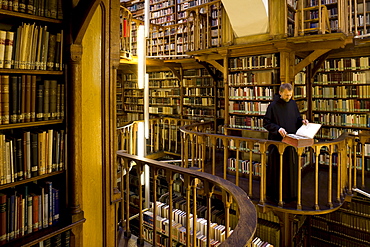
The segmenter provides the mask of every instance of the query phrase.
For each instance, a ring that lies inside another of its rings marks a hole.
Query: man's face
[[[290,91],[287,89],[286,89],[282,92],[279,91],[279,92],[281,99],[282,99],[286,102],[289,102],[292,97],[292,90]]]

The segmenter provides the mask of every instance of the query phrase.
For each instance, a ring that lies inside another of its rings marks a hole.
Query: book
[[[32,76],[30,75],[26,75],[25,78],[25,104],[24,110],[25,108],[24,115],[25,122],[30,122],[31,120],[31,90]]]
[[[6,228],[6,216],[7,202],[7,198],[6,194],[0,193],[0,245],[2,245],[6,243],[6,237],[7,233]]]
[[[43,103],[44,101],[43,108],[43,120],[49,120],[50,116],[50,84],[50,80],[44,80],[44,88]]]
[[[30,134],[31,144],[31,148],[30,152],[31,156],[31,177],[34,177],[38,175],[38,133],[32,132]]]
[[[9,75],[1,75],[1,98],[2,116],[2,124],[9,124],[10,120],[9,122]]]
[[[56,43],[57,35],[53,34],[50,34],[49,36],[48,45],[47,62],[46,66],[47,70],[54,70],[55,66],[55,61]]]
[[[0,68],[4,68],[4,64],[5,50],[6,31],[0,30]]]
[[[37,81],[37,77],[36,75],[32,75],[31,80],[31,97],[30,120],[32,122],[36,120],[36,93],[37,89],[36,87]]]
[[[58,85],[56,80],[50,80],[49,97],[49,112],[50,118],[48,119],[52,120],[57,119],[57,87]]]
[[[10,77],[10,123],[17,123],[18,119],[18,76],[14,75]]]
[[[314,141],[313,139],[316,134],[321,127],[321,124],[313,123],[309,123],[305,125],[304,124],[299,128],[295,134],[289,134],[284,137],[282,141],[293,146],[298,147],[304,147],[313,145]]]
[[[24,0],[19,0],[18,9],[19,7],[19,12],[25,13],[26,11],[26,2],[28,1]]]
[[[11,68],[12,64],[13,51],[14,33],[15,32],[7,31],[6,34],[5,44],[4,61],[4,68]]]
[[[25,122],[26,114],[26,75],[21,75],[21,79],[20,96],[21,97],[20,102],[20,122]]]
[[[44,97],[44,86],[41,82],[37,82],[36,87],[36,120],[39,121],[43,120],[43,115],[44,101],[43,103]]]

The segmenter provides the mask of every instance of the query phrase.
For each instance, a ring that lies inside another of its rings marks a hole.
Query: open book
[[[313,139],[316,134],[321,127],[321,124],[313,123],[308,123],[307,125],[303,125],[297,130],[296,134],[289,134],[283,138],[283,142],[287,143],[296,147],[302,147],[309,146],[313,145],[314,141]]]

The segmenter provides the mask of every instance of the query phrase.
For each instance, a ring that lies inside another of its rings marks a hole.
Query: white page
[[[309,138],[313,138],[321,127],[321,124],[313,123],[307,123],[309,124],[305,125],[304,124],[297,130],[296,135],[304,136]]]

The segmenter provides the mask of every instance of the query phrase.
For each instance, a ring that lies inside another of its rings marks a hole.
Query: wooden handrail
[[[125,225],[126,236],[129,236],[131,230],[129,222],[131,211],[129,193],[123,193],[129,189],[131,176],[137,176],[137,174],[130,172],[132,161],[136,164],[138,174],[140,174],[145,165],[149,165],[153,180],[152,192],[154,193],[153,197],[157,202],[157,181],[159,170],[163,173],[169,185],[169,212],[172,212],[174,208],[172,194],[172,186],[174,182],[174,175],[179,173],[183,181],[184,190],[186,193],[186,222],[186,235],[185,242],[186,246],[190,246],[191,240],[190,232],[192,227],[195,232],[196,224],[191,225],[189,216],[193,213],[193,221],[197,220],[195,213],[197,209],[196,203],[192,206],[194,211],[190,211],[190,201],[195,202],[200,194],[208,198],[207,208],[207,212],[211,212],[211,204],[210,199],[213,193],[221,194],[225,205],[226,215],[229,215],[230,205],[236,210],[237,223],[233,229],[232,234],[228,235],[229,230],[227,226],[231,223],[226,216],[226,238],[220,246],[226,247],[227,246],[248,246],[251,242],[257,227],[257,215],[255,207],[245,192],[239,187],[228,181],[216,176],[198,171],[145,158],[141,158],[137,156],[128,154],[123,151],[118,151],[117,155],[123,162],[122,168],[124,171],[122,178],[122,202],[121,206],[123,221]],[[139,213],[139,242],[143,243],[144,237],[144,224],[143,215]],[[210,214],[206,214],[207,226],[207,246],[210,246],[210,229],[211,225],[210,218]],[[139,208],[139,212],[143,212],[142,193],[139,192]],[[157,235],[162,233],[153,230],[153,239],[157,239]],[[157,210],[153,210],[153,219],[157,218]],[[137,186],[142,187],[141,179],[139,177]],[[173,215],[169,214],[169,222],[173,222]],[[172,241],[173,237],[171,234],[168,241]],[[153,242],[153,246],[158,245]]]

